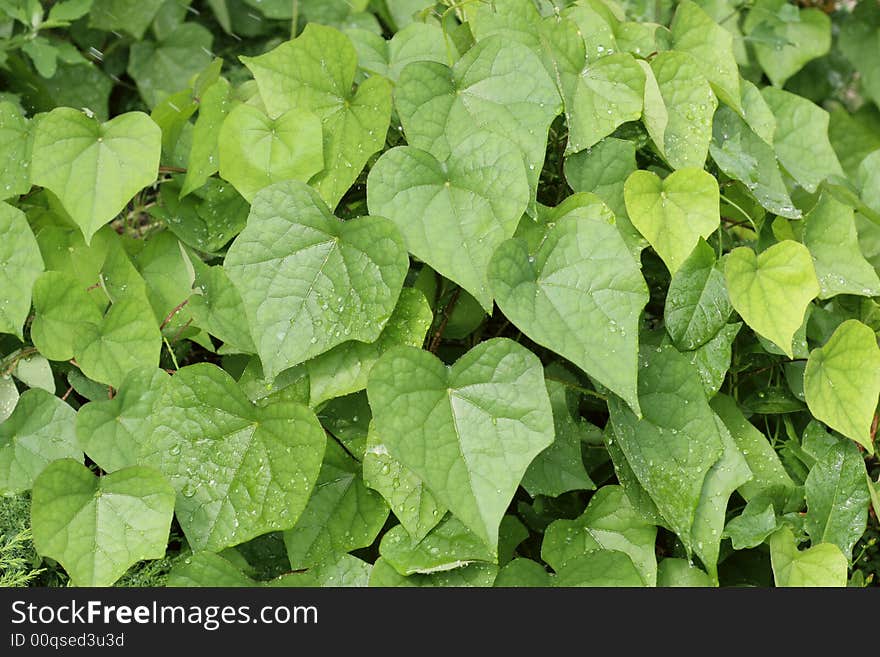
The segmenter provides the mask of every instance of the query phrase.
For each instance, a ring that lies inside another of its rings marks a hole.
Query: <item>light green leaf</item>
[[[377,431],[390,453],[423,481],[435,497],[494,550],[497,544],[499,524],[528,465],[553,439],[553,417],[540,362],[530,351],[507,339],[499,338],[480,343],[449,368],[431,354],[411,347],[398,347],[385,353],[371,371],[367,389]]]
[[[242,196],[252,203],[257,192],[273,183],[288,180],[308,181],[312,176],[324,168],[320,121],[317,116],[303,109],[291,109],[272,120],[259,109],[242,103],[230,112],[224,121],[218,135],[219,169],[222,177],[232,183]]]
[[[169,337],[177,336],[191,318],[189,309],[186,305],[181,306],[191,295],[194,275],[189,257],[185,254],[184,247],[171,231],[163,231],[149,237],[141,248],[132,254],[132,262],[144,280],[146,295],[157,323],[162,324]]]
[[[837,546],[831,543],[819,543],[803,551],[799,551],[792,531],[787,527],[783,527],[770,537],[771,561],[775,582],[778,587],[845,587],[847,583],[847,559]]]
[[[39,276],[33,286],[33,302],[35,314],[31,327],[31,339],[39,351],[49,359],[59,361],[68,360],[74,357],[74,341],[76,328],[85,324],[99,324],[102,320],[102,312],[95,304],[84,287],[73,277],[65,273],[57,271],[48,271]]]
[[[210,176],[219,171],[220,159],[218,145],[218,140],[221,128],[233,104],[230,97],[230,85],[225,79],[221,78],[205,89],[199,100],[198,115],[193,128],[192,143],[189,153],[186,176],[180,194],[181,198],[205,184]]]
[[[780,171],[773,148],[753,131],[745,121],[729,108],[721,107],[716,113],[713,126],[713,139],[710,145],[710,152],[714,161],[725,174],[745,185],[762,207],[777,215],[789,218],[799,218],[802,212],[793,205]]]
[[[875,55],[880,44],[880,9],[876,4],[869,2],[857,2],[853,8],[852,12],[846,15],[842,23],[837,41],[841,51],[861,76],[860,85],[876,104],[880,100],[880,69],[877,65]]]
[[[857,320],[847,320],[838,326],[825,345],[810,352],[804,376],[804,387],[807,404],[814,417],[865,447],[870,454],[874,453],[871,435],[871,427],[880,394],[880,351],[874,331]]]
[[[156,179],[161,148],[161,129],[146,115],[139,112],[125,113],[103,124],[72,108],[61,107],[53,110],[43,117],[36,126],[33,149],[32,176],[34,184],[42,185],[57,195],[64,207],[82,231],[88,245],[98,230],[120,212],[134,195]]]
[[[823,194],[816,206],[806,215],[803,239],[812,256],[821,291],[818,298],[825,299],[841,294],[850,294],[871,297],[880,296],[880,280],[875,269],[863,256],[859,244],[853,208],[839,202],[827,194]]]
[[[646,520],[634,509],[620,486],[604,486],[593,495],[587,508],[579,518],[572,520],[559,519],[551,523],[545,532],[540,555],[558,573],[569,563],[594,550],[617,550],[628,554],[639,573],[645,586],[656,585],[657,567],[655,548],[657,528]]]
[[[17,386],[10,376],[0,376],[0,423],[4,422],[13,412],[20,397]]]
[[[776,127],[776,119],[770,107],[764,99],[758,87],[747,79],[741,79],[742,101],[744,113],[743,117],[753,132],[769,145],[773,144]]]
[[[867,473],[864,460],[857,447],[848,441],[837,439],[831,448],[824,452],[811,469],[805,483],[805,492],[807,507],[805,526],[813,544],[824,543],[834,543],[850,561],[853,547],[866,531],[870,498],[866,480]]]
[[[641,364],[638,383],[639,398],[643,416],[639,419],[615,397],[608,400],[615,441],[639,483],[647,492],[665,519],[690,550],[693,530],[704,482],[712,466],[721,458],[724,445],[714,414],[709,407],[698,374],[682,355],[671,346],[655,348],[643,345],[640,357]]]
[[[382,495],[410,537],[417,542],[442,520],[446,510],[424,484],[421,479],[392,456],[371,423],[367,438],[367,443],[363,460],[363,475],[365,484]]]
[[[428,152],[441,161],[449,158],[463,140],[477,132],[493,132],[520,148],[533,200],[544,161],[549,125],[561,109],[560,97],[555,85],[538,57],[529,49],[515,42],[495,36],[477,42],[452,68],[433,62],[416,62],[403,69],[395,90],[395,106],[400,116],[409,145]]]
[[[665,300],[664,313],[666,329],[676,346],[685,350],[693,350],[710,341],[725,324],[733,309],[728,297],[723,273],[716,263],[715,252],[702,238],[694,250],[672,277]]]
[[[808,304],[821,292],[809,251],[802,245],[790,240],[785,240],[770,247],[758,255],[749,247],[737,247],[727,257],[724,270],[730,300],[734,308],[751,328],[778,346],[789,358],[793,358],[792,341],[796,332],[802,325]]]
[[[726,324],[707,342],[694,350],[682,352],[697,371],[703,383],[707,397],[711,398],[720,390],[731,364],[732,350],[733,343],[742,327],[742,321],[731,324]]]
[[[73,346],[77,363],[85,375],[91,379],[117,388],[131,369],[138,367],[158,367],[162,341],[158,326],[146,300],[137,295],[131,295],[114,302],[100,323],[85,323],[76,329]]]
[[[690,588],[703,587],[713,587],[712,581],[706,573],[684,559],[674,558],[666,558],[659,563],[657,585],[659,587],[686,587]]]
[[[89,27],[107,31],[119,30],[127,32],[137,39],[141,39],[165,0],[94,0],[89,13]]]
[[[224,268],[220,265],[208,266],[200,259],[195,257],[189,258],[195,271],[193,287],[194,292],[189,298],[188,307],[195,325],[229,345],[246,353],[256,352],[247,323],[243,302],[240,294],[230,280]]]
[[[546,588],[553,585],[553,578],[540,563],[525,558],[516,558],[502,568],[499,572],[492,587],[501,588],[510,588],[533,587]]]
[[[4,100],[0,105],[0,199],[6,199],[26,193],[31,187],[29,166],[31,158],[32,142],[32,137],[29,123],[15,104]]]
[[[538,250],[530,251],[528,243],[519,237],[503,243],[496,251],[489,266],[489,279],[499,307],[509,320],[533,340],[567,358],[603,385],[622,397],[638,412],[638,401],[636,392],[638,329],[641,312],[648,300],[648,290],[639,268],[613,224],[593,216],[593,204],[576,207],[569,211],[565,205],[558,208],[544,228],[545,232]],[[589,281],[589,289],[584,289],[584,281]]]
[[[692,55],[701,68],[703,76],[708,80],[719,99],[738,113],[742,113],[739,70],[734,53],[734,39],[730,33],[711,19],[709,15],[694,2],[686,0],[679,4],[671,25],[673,49]]]
[[[236,235],[245,227],[250,205],[233,186],[218,178],[208,178],[204,185],[185,198],[177,198],[183,190],[174,183],[179,182],[179,178],[162,184],[160,194],[162,208],[156,211],[164,221],[171,232],[187,245],[202,252],[217,253]]]
[[[42,355],[38,353],[17,360],[13,374],[19,381],[31,388],[40,388],[54,395],[56,387],[51,367],[47,359]]]
[[[312,566],[334,553],[342,553],[370,545],[375,539],[388,517],[388,506],[380,495],[366,487],[360,475],[360,465],[336,441],[329,441],[327,447],[322,467],[309,502],[292,529],[284,533],[284,541],[292,569],[300,569]]]
[[[830,143],[828,135],[829,119],[828,112],[805,98],[791,93],[770,87],[762,88],[762,94],[777,120],[777,126],[774,135],[774,148],[779,162],[804,189],[810,193],[815,192],[820,183],[830,176],[838,175],[843,176],[844,172]]]
[[[270,531],[287,529],[293,526],[305,507],[318,476],[325,446],[324,432],[313,413],[304,406],[293,402],[279,401],[265,408],[254,406],[228,374],[214,365],[203,363],[182,368],[171,378],[154,405],[153,427],[143,453],[144,462],[155,464],[171,481],[177,491],[176,514],[188,541],[194,550],[219,550]]]
[[[380,553],[385,562],[395,568],[401,575],[428,574],[456,569],[477,562],[495,563],[497,556],[494,551],[489,549],[481,539],[470,531],[455,516],[449,515],[422,539],[411,538],[402,525],[395,526],[383,536],[380,546]]]
[[[391,116],[391,86],[388,80],[378,76],[369,78],[352,91],[357,64],[357,54],[349,38],[334,28],[310,22],[298,38],[284,43],[266,54],[256,57],[240,57],[253,74],[270,117],[275,119],[289,110],[307,110],[317,115],[322,121],[324,169],[309,181],[332,209],[356,179],[370,157],[383,147]]]
[[[145,464],[141,458],[142,449],[149,437],[154,402],[161,394],[169,377],[163,370],[152,368],[138,368],[128,372],[114,397],[108,400],[92,401],[80,407],[76,419],[76,432],[79,444],[89,457],[106,472],[113,472],[129,466]]]
[[[565,563],[557,572],[554,585],[558,587],[638,587],[643,586],[642,576],[633,564],[629,556],[623,552],[608,550],[594,550]]]
[[[714,176],[701,169],[685,168],[674,172],[663,180],[650,171],[637,171],[630,175],[625,184],[624,191],[627,211],[634,226],[641,232],[663,260],[671,273],[675,273],[692,252],[701,237],[708,238],[718,227],[720,220],[718,183]]]
[[[32,521],[34,546],[40,554],[58,560],[67,572],[74,586],[110,586],[133,564],[144,559],[157,559],[164,556],[174,507],[174,490],[165,478],[152,468],[132,467],[101,477],[95,477],[89,469],[74,461],[65,459],[54,462],[41,473],[34,485],[32,501]]]
[[[555,435],[554,442],[531,462],[520,484],[533,497],[544,495],[555,497],[571,490],[591,490],[596,488],[585,469],[581,444],[585,439],[600,437],[600,430],[579,416],[577,411],[579,396],[569,385],[577,382],[576,378],[560,365],[552,364],[545,371],[545,378],[554,418]]]
[[[335,347],[329,351],[308,361],[305,365],[309,375],[310,387],[310,405],[314,408],[326,401],[362,390],[366,387],[369,372],[382,353],[394,346],[400,345],[421,346],[433,320],[433,314],[425,296],[419,290],[404,287],[391,317],[377,340],[372,343],[349,341]]]
[[[247,226],[228,250],[224,265],[229,277],[241,293],[251,332],[267,378],[349,340],[372,342],[378,338],[392,314],[408,268],[408,259],[397,228],[382,217],[362,217],[345,223],[336,219],[314,190],[302,183],[287,181],[273,185],[259,193],[254,200]]]
[[[0,495],[30,490],[36,478],[47,465],[57,459],[72,458],[82,462],[82,451],[78,448],[74,430],[75,412],[69,405],[42,389],[32,389],[24,392],[18,399],[10,416],[0,423]]]
[[[718,105],[717,100],[707,80],[701,73],[703,67],[690,55],[674,51],[661,52],[649,65],[643,65],[646,73],[646,91],[643,121],[660,153],[674,169],[693,167],[702,168],[705,163],[712,134],[712,118]]]
[[[20,210],[0,201],[0,287],[3,291],[3,297],[0,301],[0,334],[9,333],[21,338],[23,325],[30,310],[33,284],[42,272],[44,267],[38,244],[29,226],[25,215]]]
[[[792,11],[792,6],[784,0],[757,0],[750,8],[743,24],[744,32],[750,36],[758,62],[774,86],[782,87],[789,78],[802,69],[807,62],[827,54],[831,45],[831,20],[820,8],[809,8]]]
[[[385,559],[380,557],[375,563],[370,576],[369,587],[435,587],[439,588],[456,587],[491,587],[498,573],[498,568],[495,564],[475,563],[462,568],[430,574],[417,574],[409,576],[400,575]]]
[[[408,146],[391,149],[382,155],[369,174],[367,191],[370,213],[388,217],[395,222],[403,235],[408,250],[439,273],[457,283],[474,296],[487,312],[491,312],[493,295],[487,279],[489,261],[495,249],[505,240],[512,236],[529,200],[528,184],[519,150],[509,142],[491,133],[476,133],[460,142],[448,159],[442,162],[427,152]]]
[[[154,107],[166,97],[176,92],[187,89],[190,79],[202,71],[212,60],[211,48],[213,41],[212,35],[208,29],[194,22],[187,22],[181,24],[169,34],[157,42],[146,40],[136,42],[131,47],[127,71],[137,84],[141,96],[149,107]]]
[[[774,507],[769,497],[761,496],[749,502],[741,514],[730,520],[725,527],[723,536],[731,539],[732,546],[735,550],[750,549],[762,544],[767,538],[776,531],[779,525]]]

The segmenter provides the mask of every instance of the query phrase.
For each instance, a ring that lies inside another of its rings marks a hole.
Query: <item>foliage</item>
[[[762,0],[293,0],[0,0],[0,468],[0,585],[181,586],[862,586],[878,584],[878,396],[880,392],[880,4]]]

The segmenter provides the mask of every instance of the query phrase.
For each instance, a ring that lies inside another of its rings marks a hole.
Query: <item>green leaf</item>
[[[213,41],[212,34],[204,26],[191,22],[187,22],[180,25],[169,34],[157,42],[147,40],[135,42],[131,47],[127,71],[135,81],[141,96],[149,107],[154,107],[168,96],[176,92],[187,89],[190,79],[202,71],[212,60],[211,48]]]
[[[419,541],[442,520],[446,510],[424,484],[421,479],[392,456],[371,423],[367,438],[367,443],[363,460],[363,475],[365,484],[382,495],[409,536],[415,541]]]
[[[692,55],[701,68],[703,76],[708,80],[718,98],[738,113],[742,112],[741,103],[739,70],[734,54],[734,40],[732,34],[712,20],[708,14],[694,2],[686,0],[679,4],[670,28],[672,32],[672,49]]]
[[[731,364],[732,350],[733,343],[742,328],[742,321],[732,324],[726,324],[707,342],[694,350],[682,352],[697,371],[703,383],[707,397],[711,398],[720,390]]]
[[[713,139],[710,145],[710,152],[714,161],[725,174],[743,183],[762,207],[777,215],[789,218],[800,218],[801,212],[793,204],[778,166],[774,150],[764,139],[754,132],[745,121],[729,108],[721,107],[715,115],[713,127]]]
[[[783,527],[770,537],[771,562],[776,586],[783,587],[845,587],[847,583],[847,559],[837,546],[831,543],[819,543],[803,551],[799,551],[792,531],[787,527]]]
[[[629,556],[623,552],[608,550],[594,550],[566,563],[558,570],[554,585],[558,587],[638,587],[643,586],[642,576],[633,564]]]
[[[604,486],[593,495],[587,508],[581,516],[573,520],[560,519],[552,522],[545,532],[540,557],[559,573],[569,563],[595,550],[617,550],[627,554],[640,574],[645,586],[656,585],[657,569],[655,546],[657,528],[642,517],[630,503],[621,486]]]
[[[162,208],[158,212],[168,227],[182,242],[202,252],[215,253],[219,251],[236,235],[245,227],[250,205],[236,190],[233,186],[218,178],[208,178],[206,183],[186,198],[178,198],[178,193],[182,194],[182,189],[177,186],[175,180],[162,184],[160,194]]]
[[[241,293],[251,332],[267,377],[271,379],[282,371],[349,340],[372,342],[378,338],[392,314],[408,268],[408,260],[397,229],[387,220],[380,217],[364,217],[345,222],[336,219],[314,190],[302,183],[287,181],[268,187],[256,196],[245,228],[229,249],[224,264],[229,277]]]
[[[545,371],[545,378],[554,418],[555,435],[554,442],[536,457],[527,470],[520,484],[533,497],[544,495],[555,497],[571,490],[592,490],[596,487],[586,471],[582,454],[581,442],[595,438],[601,431],[578,415],[579,395],[570,387],[577,379],[561,366],[551,364]]]
[[[309,181],[331,208],[335,207],[343,195],[354,182],[370,157],[382,148],[390,121],[391,109],[391,85],[385,78],[371,77],[359,85],[356,92],[352,91],[357,64],[357,54],[349,38],[334,28],[309,23],[298,38],[284,43],[266,54],[256,57],[240,57],[253,74],[270,117],[276,118],[291,109],[311,111],[322,120],[324,169]]]
[[[158,367],[162,341],[158,326],[146,301],[137,294],[122,298],[113,304],[99,323],[85,323],[76,329],[73,346],[76,360],[83,373],[91,379],[118,388],[128,371],[137,367]]]
[[[637,171],[630,175],[625,184],[624,191],[627,211],[634,226],[641,232],[663,260],[670,272],[674,274],[695,248],[700,237],[707,238],[716,230],[720,222],[718,181],[712,175],[700,169],[686,168],[674,172],[663,180],[650,171]]]
[[[804,376],[804,389],[810,412],[819,420],[865,447],[870,454],[874,453],[871,434],[871,427],[880,394],[880,351],[874,331],[857,320],[847,320],[838,326],[824,345],[810,352]]]
[[[10,376],[0,376],[0,423],[4,422],[13,412],[20,398],[17,386]]]
[[[0,199],[6,199],[26,193],[31,187],[29,164],[31,159],[32,139],[29,123],[17,106],[10,102],[4,101],[0,103]]]
[[[154,403],[161,394],[169,377],[162,369],[140,368],[129,371],[112,399],[90,402],[80,407],[76,419],[76,432],[79,444],[89,457],[106,472],[113,472],[130,466],[146,464],[141,461],[141,452],[149,437]]]
[[[436,498],[494,550],[497,545],[499,524],[528,465],[553,439],[553,418],[539,360],[532,353],[510,340],[500,338],[483,342],[463,356],[450,369],[429,353],[410,347],[398,347],[385,353],[371,371],[367,389],[377,431],[391,455],[416,474]]]
[[[525,558],[516,558],[502,568],[495,580],[493,586],[497,588],[534,587],[546,588],[553,585],[553,578],[540,563]]]
[[[851,562],[853,547],[866,531],[870,498],[867,485],[865,462],[857,447],[848,441],[836,440],[831,448],[826,451],[811,469],[805,483],[805,492],[807,507],[805,526],[813,544],[832,543],[838,547]]]
[[[774,88],[768,87],[762,90],[762,94],[777,120],[777,126],[774,135],[774,148],[779,162],[797,182],[809,193],[815,192],[820,183],[830,176],[843,176],[844,172],[830,143],[828,135],[829,119],[828,112],[806,99],[791,93]]]
[[[181,198],[205,184],[211,175],[219,171],[220,160],[218,142],[221,128],[232,106],[230,86],[226,79],[221,78],[205,89],[198,101],[198,115],[193,128],[192,143],[189,153],[186,176],[180,194]]]
[[[751,7],[743,25],[744,32],[750,36],[758,62],[774,86],[782,87],[789,78],[802,69],[807,62],[827,54],[831,45],[831,20],[821,9],[813,8],[791,11],[792,6],[784,0],[757,0]]]
[[[417,290],[404,287],[391,317],[376,341],[371,343],[348,341],[308,361],[305,365],[309,375],[310,389],[310,405],[314,408],[326,401],[362,390],[366,387],[369,372],[382,353],[394,346],[400,345],[421,346],[433,320],[433,314],[425,296]]]
[[[713,586],[712,581],[706,573],[684,559],[674,558],[665,558],[659,563],[657,585],[659,587],[685,587],[692,588]]]
[[[380,495],[366,487],[360,474],[360,465],[336,441],[330,441],[327,445],[324,461],[313,492],[308,504],[293,528],[284,533],[284,541],[292,569],[311,567],[333,553],[342,553],[370,545],[375,539],[388,517],[388,506]]]
[[[729,296],[734,308],[752,329],[778,346],[789,358],[793,358],[792,339],[803,322],[808,305],[821,291],[809,251],[802,245],[790,240],[785,240],[770,247],[758,255],[749,247],[737,247],[727,257],[724,270]]]
[[[138,40],[142,39],[144,34],[155,16],[163,4],[165,0],[94,0],[89,15],[89,27],[110,31],[117,30],[126,31]]]
[[[51,367],[47,359],[42,354],[34,354],[17,360],[12,374],[21,382],[31,388],[40,388],[54,395],[56,388]]]
[[[549,125],[561,109],[560,97],[555,85],[538,57],[528,48],[498,36],[479,41],[451,68],[435,62],[415,62],[403,69],[395,89],[395,106],[400,116],[409,145],[428,152],[441,161],[449,158],[463,140],[476,133],[492,132],[515,144],[521,150],[533,200],[536,193],[540,173],[543,167]]]
[[[860,83],[866,94],[876,102],[880,99],[880,67],[877,66],[874,55],[880,42],[880,13],[877,6],[869,2],[861,2],[855,4],[851,13],[846,16],[842,22],[837,42],[842,53],[859,73],[861,77]]]
[[[99,324],[102,319],[102,313],[89,296],[84,286],[68,274],[56,271],[48,271],[39,276],[33,286],[33,303],[35,314],[31,327],[31,339],[39,351],[49,359],[59,361],[68,360],[74,357],[74,347],[75,327],[88,323]]]
[[[385,559],[380,557],[374,564],[370,577],[369,587],[435,587],[439,588],[454,587],[491,587],[498,573],[498,567],[492,564],[476,563],[462,568],[431,574],[417,574],[409,576],[400,575]]]
[[[219,550],[270,531],[287,529],[294,525],[305,507],[318,476],[325,446],[324,433],[313,413],[301,404],[279,401],[265,408],[253,406],[227,373],[213,365],[202,363],[179,369],[167,384],[154,405],[151,431],[142,456],[144,462],[155,464],[170,480],[177,492],[176,514],[188,541],[194,550]]]
[[[256,352],[246,320],[244,305],[240,294],[230,280],[224,268],[220,265],[208,266],[200,258],[190,258],[195,272],[193,287],[194,293],[189,297],[188,306],[195,325],[221,340],[226,344],[247,353]]]
[[[461,141],[447,160],[441,162],[429,153],[409,146],[387,150],[370,171],[367,188],[368,205],[371,213],[388,217],[395,222],[403,235],[408,250],[439,273],[457,283],[474,296],[488,313],[492,308],[492,292],[487,279],[489,261],[495,249],[505,240],[511,237],[529,201],[528,183],[519,150],[509,142],[491,133],[477,133]]]
[[[156,559],[164,556],[174,507],[174,490],[165,478],[152,468],[131,467],[103,477],[95,477],[89,469],[73,460],[57,460],[42,471],[34,485],[32,500],[33,545],[40,554],[58,560],[67,572],[75,586],[110,586],[133,564],[144,559]]]
[[[666,329],[676,346],[685,350],[693,350],[709,342],[725,324],[733,309],[728,297],[723,273],[716,264],[715,251],[701,239],[694,250],[672,277],[665,300],[664,313]]]
[[[699,375],[681,354],[670,346],[654,348],[644,345],[641,350],[638,386],[642,418],[638,418],[616,398],[611,398],[608,403],[614,434],[614,440],[639,483],[647,492],[664,518],[690,550],[695,521],[704,483],[711,468],[722,456],[724,443],[713,413],[707,403]]]
[[[274,183],[286,180],[308,181],[312,176],[324,168],[324,159],[321,135],[321,123],[317,116],[303,109],[292,109],[274,119],[268,117],[259,108],[242,104],[234,108],[224,120],[217,139],[218,146],[220,175],[231,183],[249,202],[253,202],[255,194],[262,189]]]
[[[674,169],[693,167],[702,168],[705,163],[712,134],[712,118],[718,104],[707,79],[701,74],[703,66],[688,54],[674,51],[661,52],[649,65],[642,65],[646,72],[646,91],[643,121],[660,153]]]
[[[456,518],[450,515],[421,539],[412,538],[401,525],[394,527],[383,536],[380,546],[380,553],[385,562],[395,568],[401,575],[428,574],[456,569],[474,562],[485,562],[494,563],[497,557],[493,550],[489,549],[479,537],[471,532]]]
[[[43,117],[36,126],[33,150],[32,177],[34,184],[42,185],[57,195],[64,207],[82,231],[88,245],[98,230],[120,212],[134,195],[156,179],[161,148],[161,130],[147,115],[136,111],[123,114],[103,124],[74,109],[62,107],[53,110]]]
[[[816,206],[806,215],[803,239],[812,256],[821,291],[818,298],[825,299],[841,294],[851,294],[872,297],[880,296],[880,278],[874,268],[863,256],[859,244],[853,209],[839,202],[827,194],[823,194]]]
[[[732,546],[735,550],[750,549],[762,544],[768,537],[776,531],[779,525],[774,507],[770,499],[764,495],[749,502],[742,513],[729,521],[725,527],[723,536],[731,539]]]
[[[636,389],[638,340],[638,329],[641,312],[648,300],[648,291],[637,262],[633,259],[614,225],[593,216],[593,203],[568,210],[567,206],[560,206],[547,224],[539,247],[533,251],[522,237],[513,239],[500,245],[490,262],[489,279],[499,307],[507,318],[534,341],[567,358],[603,385],[622,397],[638,412]],[[583,290],[583,281],[589,281],[589,289]]]
[[[44,267],[38,244],[29,226],[25,215],[20,210],[0,201],[0,287],[3,291],[3,297],[0,301],[0,334],[9,333],[21,338],[23,325],[30,311],[33,285],[42,272]]]
[[[50,463],[58,459],[70,458],[82,461],[82,453],[77,444],[74,429],[75,412],[69,405],[42,389],[31,389],[23,393],[18,399],[10,416],[0,423],[0,495],[29,490],[40,472]]]

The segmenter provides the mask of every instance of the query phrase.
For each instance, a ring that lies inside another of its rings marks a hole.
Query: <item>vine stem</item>
[[[160,331],[166,327],[170,322],[175,315],[188,303],[189,299],[187,298],[170,311],[167,315],[162,322],[159,327]]]
[[[435,353],[439,347],[441,340],[449,321],[452,312],[461,294],[461,288],[459,287],[454,292],[450,300],[445,306],[442,313],[442,318],[440,323],[432,338],[429,348],[430,353]]]
[[[35,347],[26,347],[10,355],[7,359],[3,361],[3,375],[6,376],[10,375],[15,368],[19,361],[20,361],[39,352]]]

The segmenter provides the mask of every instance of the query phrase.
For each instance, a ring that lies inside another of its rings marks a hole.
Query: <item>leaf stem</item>
[[[448,324],[452,312],[460,296],[462,288],[458,287],[453,294],[449,301],[445,306],[442,312],[442,318],[440,323],[432,338],[429,348],[430,353],[435,353],[439,347],[443,334]]]

